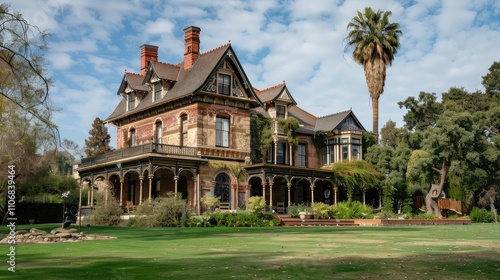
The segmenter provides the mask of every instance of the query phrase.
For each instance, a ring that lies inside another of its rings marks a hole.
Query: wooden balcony
[[[276,119],[272,121],[271,125],[271,129],[274,133],[276,135],[286,135],[283,128],[279,125],[277,120]]]
[[[189,147],[172,145],[151,143],[146,144],[112,151],[99,155],[82,159],[79,167],[87,166],[106,162],[119,160],[136,156],[152,153],[171,155],[187,157],[198,157],[198,152],[196,147]]]

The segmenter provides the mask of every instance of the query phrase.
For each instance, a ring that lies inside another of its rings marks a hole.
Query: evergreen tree
[[[104,123],[100,118],[96,117],[92,124],[92,128],[89,132],[90,136],[85,141],[85,153],[87,157],[93,156],[105,153],[107,151],[111,149],[109,145],[110,141],[110,136]]]

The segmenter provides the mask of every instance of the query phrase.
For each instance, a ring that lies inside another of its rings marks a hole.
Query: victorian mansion
[[[116,149],[94,157],[83,158],[78,168],[81,181],[93,185],[104,182],[121,204],[138,204],[168,192],[176,192],[188,201],[199,213],[204,211],[199,199],[206,195],[221,196],[221,204],[231,210],[240,207],[252,196],[263,196],[270,207],[319,201],[331,204],[347,199],[346,189],[333,183],[331,165],[340,161],[361,159],[363,127],[351,109],[319,118],[298,107],[285,83],[260,90],[253,87],[230,43],[200,54],[200,28],[191,26],[184,29],[184,59],[179,63],[171,64],[158,61],[158,46],[143,44],[141,48],[141,63],[139,73],[125,73],[117,93],[121,101],[105,121],[117,128]],[[272,140],[266,156],[258,162],[251,162],[251,118],[261,116],[271,120]],[[291,145],[282,129],[277,124],[277,120],[291,118],[297,119],[300,125],[296,133],[297,144]],[[238,178],[224,166],[243,166],[246,172],[245,178]],[[378,190],[373,190],[369,195],[374,200],[366,201],[377,207],[380,201]],[[321,135],[322,142],[318,145],[315,141],[315,135]],[[364,194],[358,191],[354,194],[359,200]]]

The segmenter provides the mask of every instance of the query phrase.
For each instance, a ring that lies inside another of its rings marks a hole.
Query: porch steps
[[[358,226],[360,225],[353,220],[347,220],[325,219],[306,219],[303,221],[298,218],[293,218],[280,216],[280,218],[283,224],[283,226]]]

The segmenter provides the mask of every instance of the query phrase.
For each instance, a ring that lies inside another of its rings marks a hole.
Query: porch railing
[[[123,149],[107,152],[103,154],[82,159],[80,166],[83,166],[95,164],[103,162],[110,161],[118,160],[130,157],[144,154],[149,153],[154,153],[175,155],[184,156],[197,157],[197,147],[188,147],[172,145],[152,143],[141,145]]]

